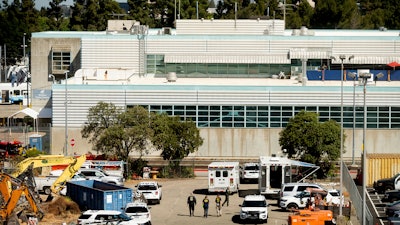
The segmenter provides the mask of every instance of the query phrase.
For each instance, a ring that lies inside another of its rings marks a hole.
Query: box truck
[[[239,173],[239,162],[213,162],[208,165],[208,192],[212,193],[213,192],[225,192],[228,187],[229,187],[230,192],[238,192],[240,182]]]

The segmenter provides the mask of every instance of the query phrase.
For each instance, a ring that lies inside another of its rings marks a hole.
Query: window
[[[52,72],[55,73],[63,73],[70,70],[71,58],[71,54],[70,50],[63,49],[57,50],[58,49],[53,49],[52,52]]]

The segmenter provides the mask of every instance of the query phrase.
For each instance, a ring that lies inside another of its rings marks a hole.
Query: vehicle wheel
[[[50,195],[52,191],[51,191],[50,187],[44,187],[43,189],[45,194],[48,195]]]
[[[391,186],[387,186],[385,189],[385,192],[388,191],[395,189]]]
[[[287,210],[289,211],[293,211],[298,209],[298,208],[297,204],[293,203],[291,203],[287,206]]]

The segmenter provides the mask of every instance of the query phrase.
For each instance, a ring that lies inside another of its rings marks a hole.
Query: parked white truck
[[[53,174],[52,171],[49,176],[35,177],[34,178],[36,184],[36,188],[39,193],[43,193],[49,196],[52,192],[51,188],[57,180],[61,176],[62,172],[62,169],[61,172],[56,171],[55,170]],[[76,173],[71,179],[71,181],[82,180],[86,180],[87,178],[81,174],[80,173]],[[60,190],[60,194],[65,195],[66,193],[66,185],[64,184],[62,189]]]
[[[239,162],[213,162],[208,165],[208,192],[225,192],[229,186],[230,192],[238,192],[240,182],[239,173],[240,171]]]

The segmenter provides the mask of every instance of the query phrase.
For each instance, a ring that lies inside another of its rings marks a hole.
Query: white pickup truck
[[[48,176],[38,177],[34,177],[36,185],[36,188],[39,193],[45,193],[46,195],[50,195],[52,191],[51,188],[51,187],[61,174],[62,173],[58,174],[57,172],[53,174],[52,173]],[[83,175],[78,173],[74,175],[74,176],[71,180],[84,180],[88,179]],[[61,192],[60,193],[60,194],[65,195],[66,193],[66,184],[65,186]]]

